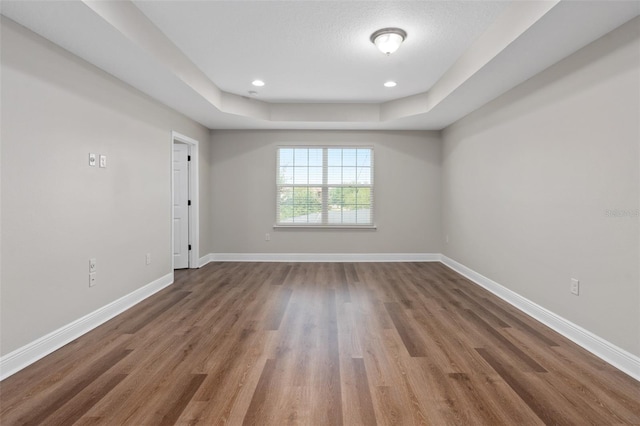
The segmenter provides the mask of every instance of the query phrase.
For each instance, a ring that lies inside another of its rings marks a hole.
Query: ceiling
[[[2,0],[1,13],[172,108],[213,129],[442,129],[513,87],[640,14],[640,1],[629,1],[321,1],[22,1]],[[398,51],[388,57],[378,51],[368,38],[376,29],[393,26],[406,30],[408,37]],[[250,83],[259,78],[267,84],[257,89]],[[398,82],[394,89],[382,86],[388,79]]]
[[[505,8],[507,4],[493,1],[469,3],[449,2],[355,2],[351,1],[333,2],[282,1],[278,2],[196,2],[187,7],[181,2],[162,2],[134,1],[135,5],[156,25],[222,90],[239,95],[247,95],[249,90],[258,90],[258,99],[275,102],[382,102],[427,91],[467,48]],[[406,41],[394,55],[386,56],[376,49],[369,38],[376,29],[398,26],[408,33]],[[259,90],[249,83],[258,77],[268,84]],[[393,79],[400,84],[392,89],[384,88],[383,82]],[[196,30],[184,31],[184,23]]]

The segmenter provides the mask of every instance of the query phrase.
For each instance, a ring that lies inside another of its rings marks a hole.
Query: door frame
[[[189,197],[191,204],[188,217],[189,221],[189,243],[192,248],[189,252],[188,257],[188,269],[200,268],[199,251],[199,196],[198,173],[198,141],[175,131],[171,131],[171,159],[170,163],[171,179],[171,185],[170,189],[171,195],[171,203],[170,207],[171,213],[171,258],[172,272],[174,269],[174,258],[173,254],[174,244],[174,216],[173,207],[174,201],[173,150],[173,146],[176,142],[188,145],[191,159],[189,163]]]

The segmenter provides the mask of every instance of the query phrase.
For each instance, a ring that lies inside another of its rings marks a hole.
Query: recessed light
[[[384,83],[384,86],[388,88],[394,87],[398,84],[394,81],[388,81]]]
[[[251,84],[257,87],[261,87],[265,85],[265,82],[261,80],[254,80]]]

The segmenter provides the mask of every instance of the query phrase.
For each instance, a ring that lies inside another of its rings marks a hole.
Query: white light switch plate
[[[579,295],[580,285],[580,284],[579,280],[572,278],[571,280],[571,284],[570,289],[571,293],[577,296]]]
[[[106,155],[100,155],[99,158],[99,167],[102,168],[106,168],[107,166],[107,159]]]
[[[94,167],[96,166],[96,154],[92,153],[89,153],[89,166]]]

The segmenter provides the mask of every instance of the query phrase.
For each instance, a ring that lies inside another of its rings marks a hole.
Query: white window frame
[[[275,175],[276,185],[276,220],[273,228],[292,229],[355,229],[374,230],[377,228],[375,224],[375,219],[374,177],[375,173],[374,158],[374,146],[359,145],[281,145],[276,148],[276,171]],[[280,187],[322,187],[322,223],[290,223],[278,222],[279,218],[280,202]],[[341,187],[361,187],[370,189],[370,223],[364,224],[348,223],[344,224],[328,222],[328,215],[329,207],[328,203],[329,193],[328,188]],[[280,170],[280,149],[323,149],[322,174],[322,184],[304,184],[282,183],[278,182]],[[370,157],[371,179],[370,184],[328,184],[328,149],[366,149],[370,150]]]

